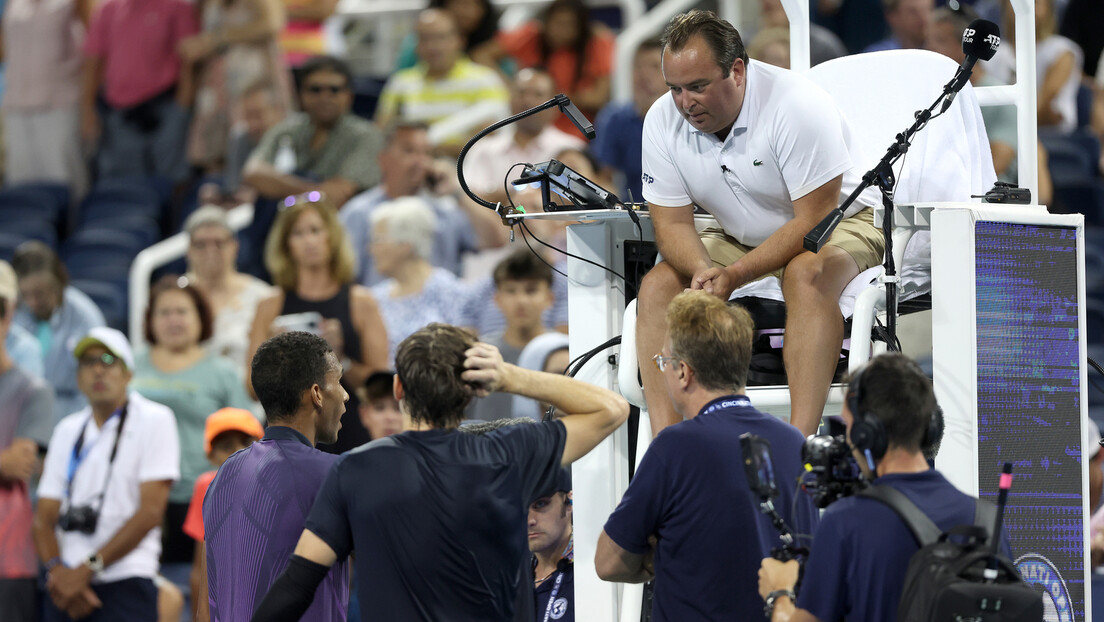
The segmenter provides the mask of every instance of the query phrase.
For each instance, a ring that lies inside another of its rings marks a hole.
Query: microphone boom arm
[[[476,195],[467,185],[463,172],[463,164],[468,152],[473,145],[488,134],[505,126],[553,107],[559,107],[562,113],[566,114],[581,132],[589,138],[594,138],[594,131],[593,127],[578,110],[566,95],[561,93],[544,103],[501,120],[485,128],[472,137],[464,146],[457,157],[457,176],[459,184],[464,193],[475,202],[480,205],[497,212],[501,204],[494,204]]]

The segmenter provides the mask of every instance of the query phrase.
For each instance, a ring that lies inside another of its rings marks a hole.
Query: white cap
[[[115,329],[107,327],[95,327],[84,337],[79,341],[74,349],[74,356],[79,359],[87,349],[94,345],[101,345],[117,358],[123,361],[127,369],[133,371],[134,365],[133,355],[127,338],[123,333]]]

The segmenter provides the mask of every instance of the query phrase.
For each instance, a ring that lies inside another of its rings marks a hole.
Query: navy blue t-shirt
[[[533,425],[510,426],[482,435],[465,434],[452,429],[408,432],[376,441],[342,455],[328,475],[304,526],[330,545],[341,560],[356,550],[355,575],[359,600],[372,605],[363,609],[362,620],[507,622],[511,619],[521,578],[519,569],[528,557],[526,526],[528,506],[539,494],[553,486],[559,473],[566,433],[563,423],[556,421]]]
[[[605,532],[617,545],[635,555],[647,552],[649,535],[657,534],[653,608],[653,621],[692,622],[698,620],[762,619],[762,600],[757,591],[759,562],[779,543],[778,533],[761,512],[745,477],[739,438],[744,432],[761,436],[770,442],[776,481],[781,493],[774,506],[797,533],[812,534],[818,515],[809,497],[800,493],[794,505],[795,488],[802,468],[800,454],[804,439],[797,428],[752,408],[745,397],[728,396],[707,404],[697,417],[663,429],[649,447],[624,497],[605,525]]]
[[[919,546],[911,532],[892,508],[877,500],[852,496],[836,501],[823,514],[807,564],[797,606],[808,611],[823,622],[833,622],[846,619],[850,622],[881,622],[895,620],[909,561]],[[943,531],[974,522],[976,508],[975,499],[959,491],[937,471],[933,469],[919,473],[889,474],[876,479],[875,484],[892,486],[903,493]],[[1007,538],[1003,538],[1003,554],[1009,555]]]

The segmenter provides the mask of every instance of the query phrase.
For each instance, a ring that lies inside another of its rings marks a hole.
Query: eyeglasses
[[[229,237],[219,239],[201,239],[193,238],[190,242],[190,246],[197,250],[205,250],[209,248],[217,250],[221,250],[229,244],[233,240]]]
[[[78,363],[79,367],[87,369],[99,365],[101,365],[106,368],[111,368],[119,363],[119,359],[113,355],[107,352],[105,352],[99,356],[85,356],[78,359]]]
[[[328,93],[332,95],[336,95],[344,92],[347,88],[346,86],[330,85],[311,85],[304,87],[306,92],[314,95],[318,95],[324,93]]]
[[[291,207],[298,204],[305,204],[318,203],[324,200],[325,196],[321,191],[314,190],[301,194],[287,196],[279,206],[280,211]]]
[[[655,354],[652,359],[657,369],[662,372],[666,371],[667,366],[677,362],[682,362],[682,359],[672,356],[665,356],[661,354]]]

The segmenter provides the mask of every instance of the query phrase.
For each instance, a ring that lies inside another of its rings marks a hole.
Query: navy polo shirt
[[[479,435],[464,434],[454,429],[411,431],[372,442],[342,455],[325,480],[305,527],[325,541],[342,560],[355,550],[357,592],[360,602],[373,604],[363,610],[362,620],[507,622],[511,620],[522,574],[519,570],[528,558],[526,521],[529,504],[540,494],[553,486],[559,473],[566,432],[560,421],[510,427]]]
[[[798,596],[797,606],[808,611],[823,622],[833,622],[846,619],[850,622],[881,622],[895,620],[909,561],[919,546],[911,532],[892,508],[877,500],[852,496],[836,501],[824,512],[805,570],[803,585]],[[958,525],[972,524],[975,516],[975,499],[959,491],[938,471],[931,469],[920,473],[890,474],[877,478],[876,484],[889,485],[902,492],[944,532]],[[1002,541],[1002,554],[1009,555],[1007,536]]]
[[[605,531],[616,544],[633,554],[645,554],[650,534],[657,534],[653,608],[653,621],[687,622],[761,616],[762,600],[757,591],[760,562],[779,541],[778,533],[760,510],[745,476],[739,438],[744,432],[760,436],[769,441],[779,494],[774,506],[797,534],[812,534],[818,516],[809,496],[794,494],[802,468],[800,456],[804,438],[796,428],[752,407],[745,396],[728,396],[708,403],[698,416],[664,429],[652,442],[622,500],[605,525]]]

